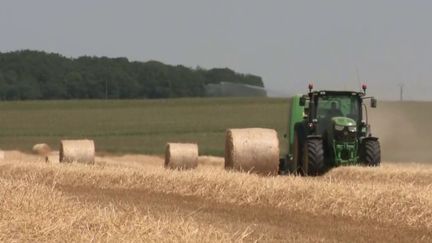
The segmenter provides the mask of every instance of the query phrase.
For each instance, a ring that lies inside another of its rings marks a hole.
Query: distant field
[[[203,99],[194,99],[145,100],[53,101],[9,102],[0,102],[0,148],[29,151],[34,143],[46,142],[56,148],[61,138],[90,138],[95,139],[98,152],[121,153],[163,154],[165,143],[170,141],[181,142],[199,142],[200,154],[223,155],[224,147],[224,133],[227,128],[258,127],[274,128],[278,131],[281,144],[281,153],[285,152],[286,144],[283,135],[286,129],[288,104],[287,99],[275,98],[211,98]],[[369,112],[373,131],[381,138],[384,159],[394,161],[409,161],[432,162],[431,146],[432,131],[429,124],[432,119],[432,102],[380,102],[378,108]]]
[[[226,128],[245,127],[265,127],[278,129],[281,140],[285,130],[287,117],[286,112],[288,105],[286,99],[248,98],[229,99],[221,98],[213,99],[182,99],[160,100],[94,101],[45,101],[23,102],[0,102],[0,149],[16,149],[29,151],[34,143],[46,142],[57,148],[60,138],[90,138],[95,139],[98,151],[114,153],[132,153],[163,154],[165,143],[169,141],[188,142],[198,142],[202,154],[222,155],[224,148],[224,133]]]

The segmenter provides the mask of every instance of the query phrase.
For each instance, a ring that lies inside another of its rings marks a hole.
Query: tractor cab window
[[[341,95],[325,95],[323,96],[319,96],[317,102],[316,116],[318,120],[326,123],[331,121],[332,117],[347,117],[352,119],[358,122],[361,120],[360,107],[359,97],[354,95],[353,96]]]

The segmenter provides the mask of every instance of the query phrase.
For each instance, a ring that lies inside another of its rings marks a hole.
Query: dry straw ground
[[[192,171],[172,171],[163,168],[163,158],[146,156],[99,157],[95,166],[75,164],[48,164],[41,162],[32,162],[34,158],[15,153],[13,158],[6,156],[6,160],[0,163],[0,241],[180,241],[184,242],[235,241],[391,241],[432,241],[432,167],[424,165],[404,165],[386,164],[379,168],[369,168],[351,167],[334,169],[324,177],[315,178],[285,177],[265,177],[242,173],[224,171],[220,159],[211,157],[201,158],[199,169]]]

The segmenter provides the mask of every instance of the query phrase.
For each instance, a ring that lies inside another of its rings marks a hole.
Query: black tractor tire
[[[381,153],[380,144],[378,140],[367,140],[363,142],[361,157],[361,160],[364,165],[373,167],[375,166],[379,166],[381,162]]]
[[[291,157],[287,155],[283,158],[280,158],[279,163],[279,175],[296,175],[297,173],[297,166],[295,162],[293,161]]]
[[[302,168],[302,174],[306,176],[316,176],[324,174],[326,170],[325,161],[323,141],[320,139],[309,139],[305,141],[303,153]]]
[[[289,170],[288,172],[288,160],[285,158],[280,158],[279,161],[279,170],[278,174],[280,175],[284,175],[288,174]]]

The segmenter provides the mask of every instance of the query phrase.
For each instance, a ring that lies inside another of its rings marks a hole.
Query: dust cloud
[[[382,150],[382,161],[405,162],[413,162],[432,163],[432,131],[429,124],[432,117],[432,102],[380,102],[377,109],[368,108],[369,114],[369,120],[371,124],[372,134],[380,139]]]

